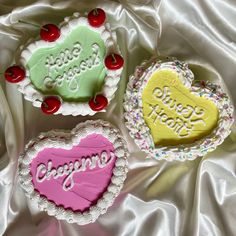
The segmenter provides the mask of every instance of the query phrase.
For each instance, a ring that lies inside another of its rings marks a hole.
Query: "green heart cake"
[[[93,115],[99,111],[104,111],[111,100],[113,98],[119,82],[123,67],[123,59],[120,55],[116,40],[116,35],[110,29],[109,23],[105,23],[106,15],[102,9],[94,9],[87,16],[76,13],[71,17],[65,18],[64,22],[59,26],[59,30],[55,31],[52,24],[43,26],[40,33],[41,39],[31,41],[20,50],[19,56],[15,61],[20,66],[13,66],[6,70],[5,75],[6,79],[11,82],[17,83],[20,91],[24,94],[25,99],[29,100],[37,107],[41,107],[44,112],[48,114],[79,115]]]
[[[156,159],[179,160],[193,159],[197,157],[203,156],[214,149],[223,142],[225,138],[229,135],[231,126],[233,122],[233,109],[229,97],[225,94],[220,86],[213,84],[208,81],[195,81],[193,73],[186,64],[173,58],[167,58],[163,60],[155,60],[137,67],[134,75],[130,77],[126,92],[124,105],[125,111],[126,124],[132,137],[140,148]]]

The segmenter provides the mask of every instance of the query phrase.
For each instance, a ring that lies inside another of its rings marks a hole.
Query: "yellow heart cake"
[[[127,87],[124,104],[126,123],[131,135],[141,149],[145,151],[153,157],[158,159],[177,160],[193,159],[204,155],[208,152],[214,150],[229,135],[231,126],[233,121],[233,108],[228,97],[218,85],[203,81],[194,81],[194,76],[192,72],[186,64],[173,59],[160,60],[152,62],[137,68],[135,74],[131,77]]]
[[[166,69],[164,70],[159,70],[152,75],[142,94],[143,113],[145,122],[150,129],[155,145],[163,145],[168,146],[189,143],[191,143],[198,139],[210,134],[217,124],[218,118],[218,110],[215,104],[211,101],[205,98],[193,95],[189,89],[185,87],[179,78],[177,73]]]

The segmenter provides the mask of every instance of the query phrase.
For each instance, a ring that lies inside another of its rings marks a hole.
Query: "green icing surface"
[[[87,101],[94,96],[95,93],[100,91],[103,85],[106,74],[106,70],[103,62],[106,53],[106,49],[103,41],[100,35],[84,26],[79,26],[68,35],[63,42],[50,47],[38,49],[29,59],[26,66],[30,73],[30,78],[35,88],[44,94],[56,94],[62,97],[63,100],[68,101]],[[63,56],[62,54],[67,48],[67,52]],[[62,67],[54,66],[62,63]],[[77,45],[73,52],[73,48],[76,43]],[[78,49],[80,46],[80,51],[78,54]],[[46,65],[48,61],[48,66]]]

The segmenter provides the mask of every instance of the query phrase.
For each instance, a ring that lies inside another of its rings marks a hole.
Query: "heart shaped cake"
[[[105,213],[107,209],[113,202],[118,195],[123,185],[127,171],[127,158],[128,154],[125,142],[119,133],[117,129],[112,126],[108,123],[100,120],[94,121],[87,121],[76,126],[71,132],[56,130],[45,133],[41,133],[38,137],[32,140],[27,144],[24,152],[19,159],[19,181],[27,196],[31,199],[36,202],[40,210],[47,211],[48,215],[52,215],[61,220],[65,220],[70,223],[76,223],[82,225],[94,222],[100,215]]]
[[[233,122],[233,109],[229,97],[224,93],[219,85],[212,84],[208,81],[195,81],[194,76],[188,65],[173,58],[159,60],[148,62],[137,68],[134,75],[130,77],[126,92],[124,104],[125,112],[126,125],[130,131],[130,135],[132,136],[139,147],[156,159],[177,160],[195,159],[197,157],[204,156],[207,152],[212,151],[223,142],[225,138],[229,135],[231,126]]]
[[[124,63],[123,59],[120,55],[117,45],[115,33],[111,32],[109,24],[105,23],[106,15],[102,9],[94,9],[87,15],[83,15],[76,13],[71,17],[66,17],[59,27],[53,24],[49,24],[42,26],[39,40],[30,40],[26,45],[22,46],[17,54],[16,64],[8,68],[5,72],[6,81],[18,84],[19,91],[23,93],[25,98],[33,103],[34,106],[39,107],[47,114],[80,115],[93,115],[97,112],[104,111],[113,97],[118,86]]]

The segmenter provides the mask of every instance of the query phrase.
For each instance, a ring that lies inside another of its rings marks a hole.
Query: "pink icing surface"
[[[32,179],[35,190],[39,192],[41,196],[45,196],[48,200],[53,202],[58,206],[62,206],[67,209],[68,207],[74,211],[84,211],[92,205],[96,204],[97,201],[107,189],[107,188],[111,181],[112,173],[116,158],[113,159],[108,165],[103,168],[96,167],[95,169],[78,172],[73,175],[73,178],[75,183],[72,189],[66,191],[62,189],[62,184],[66,176],[62,176],[56,179],[45,180],[42,182],[36,182],[36,173],[38,165],[43,164],[47,165],[48,161],[51,160],[53,168],[58,168],[58,166],[62,166],[71,162],[80,161],[82,157],[86,158],[90,157],[94,154],[101,154],[104,150],[109,153],[108,157],[110,157],[110,152],[114,152],[114,145],[101,135],[92,134],[81,140],[81,142],[70,150],[66,150],[59,148],[47,148],[40,152],[38,154],[33,160],[30,167],[31,171]]]

